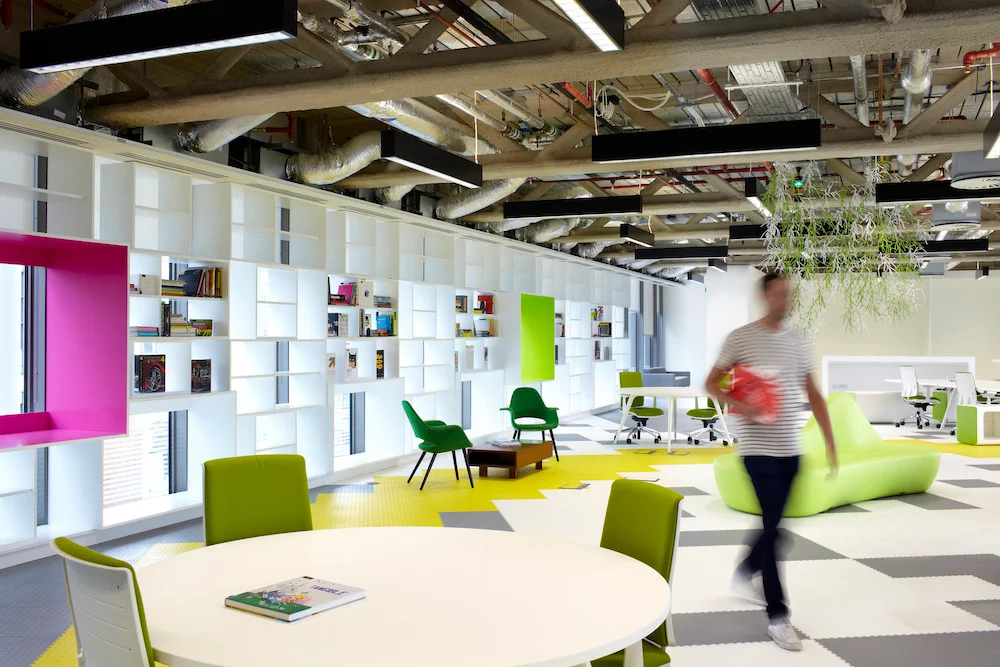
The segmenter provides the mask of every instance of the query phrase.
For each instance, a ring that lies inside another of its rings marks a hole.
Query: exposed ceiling
[[[730,225],[759,217],[741,196],[744,177],[767,178],[780,153],[740,159],[682,158],[618,166],[593,164],[588,143],[593,134],[818,117],[823,121],[823,146],[795,159],[819,161],[826,177],[852,186],[862,182],[866,161],[880,159],[906,180],[942,179],[950,153],[982,149],[982,134],[994,108],[990,60],[962,58],[1000,39],[1000,12],[992,0],[620,0],[629,27],[623,51],[601,54],[549,0],[299,0],[303,24],[295,40],[92,69],[85,77],[94,82],[85,115],[87,122],[118,129],[246,117],[233,131],[270,128],[269,139],[292,152],[327,153],[398,116],[371,103],[393,100],[416,105],[421,121],[439,125],[482,163],[486,181],[506,180],[490,190],[455,201],[457,188],[424,173],[374,162],[327,187],[363,190],[394,186],[396,200],[413,187],[457,206],[461,223],[484,225],[609,261],[631,263],[631,254],[603,220],[515,225],[503,220],[499,198],[525,199],[642,194],[658,244],[723,243]],[[18,30],[63,22],[93,7],[89,0],[31,0],[0,0],[11,29],[0,35],[0,53],[16,64]],[[905,75],[921,49],[930,54],[930,85],[915,94],[904,89]],[[645,262],[645,270],[680,276],[699,262]],[[956,255],[953,265],[1000,263],[1000,250],[969,258]],[[999,213],[984,205],[980,237],[1000,226]],[[12,106],[32,106],[10,95],[11,78],[0,75],[0,91]],[[105,0],[109,9],[127,3],[186,4],[186,0]],[[746,243],[734,261],[757,262],[762,249]],[[868,96],[856,100],[860,80]]]

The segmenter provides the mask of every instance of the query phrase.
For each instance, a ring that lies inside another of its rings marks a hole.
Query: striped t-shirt
[[[728,370],[739,364],[749,365],[760,375],[768,377],[778,385],[780,399],[778,419],[774,423],[766,424],[756,423],[734,416],[734,429],[739,439],[740,454],[744,456],[760,456],[787,457],[799,455],[801,450],[799,436],[802,424],[801,407],[806,375],[812,371],[809,352],[801,336],[793,330],[785,328],[774,330],[766,328],[756,321],[729,333],[715,366]]]

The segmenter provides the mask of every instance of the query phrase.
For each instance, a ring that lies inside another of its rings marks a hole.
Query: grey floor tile
[[[827,648],[853,667],[913,667],[917,665],[951,665],[965,667],[996,667],[1000,653],[1000,632],[969,632],[943,634],[831,639],[819,640],[820,644]]]
[[[571,490],[582,490],[589,487],[591,485],[588,483],[580,483],[578,484],[568,483],[559,487],[560,489]]]
[[[962,488],[970,489],[981,488],[1000,488],[1000,484],[986,480],[976,479],[960,479],[956,480],[936,480],[940,482]]]
[[[893,578],[936,577],[969,575],[977,577],[995,585],[1000,585],[1000,556],[993,554],[976,554],[974,555],[925,556],[914,557],[859,559],[860,562]]]
[[[838,507],[825,511],[824,514],[851,513],[867,513],[870,511],[856,505],[846,505]]]
[[[682,486],[678,487],[670,487],[671,489],[684,496],[704,496],[711,495],[706,492],[702,490],[695,487],[687,487]]]
[[[315,502],[318,495],[323,494],[339,494],[344,493],[348,494],[367,493],[374,493],[376,485],[370,484],[337,484],[322,486],[310,489],[310,498],[312,502]]]
[[[985,470],[992,471],[1000,471],[1000,464],[979,464],[975,465],[969,466]]]
[[[750,611],[736,611],[678,614],[673,615],[673,623],[676,636],[677,645],[682,646],[760,642],[771,642],[767,633],[768,618],[762,609]],[[806,638],[800,631],[800,636]]]
[[[574,451],[569,447],[564,445],[558,444],[556,446],[556,450],[560,452],[567,451]]]
[[[686,510],[682,510],[682,518],[695,518],[695,515]]]
[[[779,547],[779,559],[786,561],[802,561],[844,559],[842,555],[812,541],[788,531],[782,531],[783,539]],[[709,531],[682,531],[680,537],[680,547],[694,547],[748,545],[754,537],[753,531],[735,530],[713,530]]]
[[[508,531],[513,530],[499,511],[473,511],[469,512],[439,512],[444,527],[466,528]]]
[[[196,519],[177,525],[146,532],[138,535],[99,544],[92,548],[98,551],[119,559],[134,563],[140,559],[154,545],[158,543],[172,543],[203,542],[204,536],[203,524],[201,519]]]
[[[951,604],[991,623],[1000,627],[1000,600],[978,600],[976,601],[965,601],[951,602]]]
[[[895,496],[894,495],[893,499],[925,509],[930,510],[951,510],[980,509],[974,506],[951,499],[929,493]]]
[[[556,435],[556,442],[566,442],[589,441],[590,438],[578,433],[569,433],[561,430]]]

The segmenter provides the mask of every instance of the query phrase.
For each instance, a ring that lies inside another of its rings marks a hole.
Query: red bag
[[[756,422],[767,424],[775,423],[779,417],[780,403],[780,392],[774,381],[761,375],[746,365],[739,365],[733,368],[730,388],[728,395],[740,403],[755,407],[759,411],[755,418]],[[739,409],[733,405],[733,413],[740,414]]]

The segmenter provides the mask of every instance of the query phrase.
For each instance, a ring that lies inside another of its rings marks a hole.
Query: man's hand
[[[806,380],[806,389],[808,398],[813,414],[823,433],[826,444],[828,463],[831,469],[830,476],[836,476],[839,464],[831,423],[826,403],[812,375],[807,373]]]

